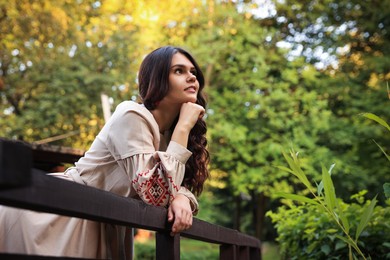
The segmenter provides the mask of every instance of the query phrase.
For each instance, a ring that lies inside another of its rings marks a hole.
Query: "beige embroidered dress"
[[[199,207],[193,194],[181,185],[184,177],[185,163],[192,154],[186,148],[170,140],[170,134],[161,135],[157,123],[152,115],[144,106],[131,101],[125,101],[118,105],[112,116],[100,132],[87,152],[75,165],[63,173],[55,173],[51,175],[111,192],[126,197],[139,198],[151,205],[166,206],[178,194],[183,194],[190,199],[194,213]],[[45,213],[40,213],[0,206],[0,252],[95,258],[109,258],[113,255],[122,254],[124,252],[112,252],[108,244],[106,225],[91,221]]]

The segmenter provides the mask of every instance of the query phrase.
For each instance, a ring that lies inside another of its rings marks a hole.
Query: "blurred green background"
[[[382,185],[390,180],[389,162],[372,140],[388,151],[390,144],[390,136],[385,134],[384,128],[360,116],[364,112],[374,113],[386,121],[390,120],[390,96],[387,85],[390,78],[390,0],[342,0],[338,1],[294,0],[219,1],[215,0],[164,1],[86,0],[0,0],[0,137],[45,143],[48,137],[67,136],[48,144],[87,149],[104,123],[101,94],[108,95],[112,111],[122,100],[137,100],[137,70],[144,56],[152,50],[163,45],[181,46],[193,54],[203,69],[206,79],[208,139],[211,158],[210,170],[212,176],[199,200],[201,208],[198,218],[252,235],[266,242],[272,253],[279,234],[265,212],[276,210],[287,202],[274,196],[275,191],[291,192],[306,195],[307,191],[290,175],[274,166],[286,164],[281,152],[292,148],[302,156],[302,165],[312,180],[320,181],[321,163],[327,167],[336,163],[332,175],[337,195],[348,203],[352,195],[366,189],[366,198],[371,198],[378,194],[378,205],[386,205]]]

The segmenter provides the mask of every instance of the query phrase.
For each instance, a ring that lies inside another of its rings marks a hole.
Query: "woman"
[[[168,207],[168,221],[173,222],[172,233],[177,233],[189,228],[192,224],[192,216],[198,211],[198,204],[194,194],[199,195],[208,176],[207,164],[209,160],[209,155],[206,149],[206,125],[202,118],[204,114],[206,103],[202,93],[204,82],[203,74],[193,57],[184,49],[168,46],[153,51],[142,62],[139,73],[139,90],[143,105],[130,101],[125,101],[118,105],[112,116],[95,139],[89,150],[75,165],[63,173],[55,173],[51,175],[115,193],[122,196],[141,199],[149,204]],[[127,252],[120,252],[112,247],[114,234],[108,225],[86,220],[4,207],[0,207],[0,252],[96,258],[108,258],[119,255],[123,256]],[[124,232],[120,232],[117,248],[124,248]]]

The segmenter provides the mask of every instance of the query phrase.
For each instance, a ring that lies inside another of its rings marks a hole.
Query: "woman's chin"
[[[192,98],[189,98],[188,102],[195,103],[196,103],[197,99],[196,97]]]

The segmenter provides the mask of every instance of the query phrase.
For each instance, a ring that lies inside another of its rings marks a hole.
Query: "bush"
[[[280,244],[282,254],[284,259],[348,259],[349,255],[349,251],[348,244],[336,236],[343,236],[343,233],[334,221],[330,221],[329,216],[317,205],[311,204],[307,204],[303,206],[280,207],[276,213],[270,212],[267,213],[275,224],[278,234],[277,240]],[[359,238],[358,244],[364,255],[369,256],[373,259],[390,259],[390,207],[375,206],[371,219]],[[363,215],[363,212],[370,202],[364,200],[363,196],[364,192],[350,197],[356,199],[356,203],[347,204],[339,200],[338,202],[344,214],[348,219],[351,228],[350,232],[355,233],[360,220],[359,216]],[[388,199],[386,204],[390,205],[390,200]]]
[[[152,243],[139,243],[135,242],[134,247],[134,259],[137,260],[152,260],[156,259],[155,254],[155,246],[154,241],[153,239]]]
[[[281,248],[285,258],[294,259],[360,259],[390,259],[390,238],[390,214],[389,210],[390,200],[390,183],[385,183],[383,187],[387,200],[387,208],[375,206],[377,201],[376,197],[370,201],[364,201],[363,195],[368,191],[363,191],[351,197],[358,202],[348,204],[337,198],[331,175],[334,164],[328,170],[322,165],[322,181],[314,187],[310,182],[302,168],[298,154],[291,150],[289,157],[285,152],[283,154],[290,168],[278,165],[279,169],[286,171],[296,176],[306,188],[309,196],[279,192],[278,196],[305,203],[305,206],[295,206],[290,203],[290,208],[281,207],[276,214],[269,211],[268,215],[276,225],[279,236],[277,240],[281,243]],[[363,113],[362,116],[374,121],[386,128],[390,133],[390,126],[382,119],[371,113]],[[390,157],[380,145],[375,142],[386,157],[390,162]]]

